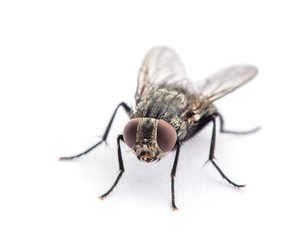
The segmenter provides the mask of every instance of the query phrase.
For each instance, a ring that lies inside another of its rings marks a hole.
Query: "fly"
[[[121,146],[121,142],[125,142],[127,146],[133,150],[139,160],[144,162],[149,163],[159,160],[169,152],[175,150],[175,157],[171,173],[171,203],[173,210],[177,210],[175,202],[175,195],[174,184],[181,146],[186,141],[192,137],[207,125],[212,122],[212,132],[209,156],[208,161],[211,162],[225,180],[235,187],[240,188],[246,186],[237,184],[230,180],[217,165],[214,160],[214,153],[216,138],[216,119],[218,118],[220,122],[220,133],[246,134],[257,131],[259,128],[243,132],[229,131],[224,129],[224,122],[222,116],[217,110],[213,104],[213,102],[238,88],[253,78],[257,73],[257,69],[249,65],[240,65],[227,68],[218,72],[207,79],[192,83],[188,79],[184,68],[181,61],[174,51],[166,47],[155,47],[146,56],[139,72],[137,89],[135,95],[135,109],[129,107],[126,103],[122,102],[117,106],[112,116],[101,140],[89,149],[77,155],[69,157],[61,157],[60,160],[65,160],[77,158],[89,152],[101,144],[106,141],[111,126],[117,112],[120,107],[124,108],[130,119],[124,128],[123,133],[117,136],[117,143],[119,172],[115,181],[108,191],[99,197],[101,199],[109,195],[118,183],[124,172],[124,167]]]

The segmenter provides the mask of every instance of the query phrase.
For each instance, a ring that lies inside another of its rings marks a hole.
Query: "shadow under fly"
[[[175,190],[174,185],[177,167],[180,156],[180,151],[182,144],[193,136],[211,122],[212,130],[209,157],[207,162],[211,162],[223,178],[229,183],[235,187],[240,188],[246,186],[235,183],[228,178],[215,162],[214,157],[216,138],[216,119],[220,121],[220,133],[243,134],[247,134],[257,131],[259,127],[249,131],[239,132],[226,130],[224,127],[224,121],[222,116],[217,110],[213,104],[213,102],[238,88],[253,78],[257,73],[257,69],[249,65],[239,65],[227,68],[216,73],[204,80],[196,82],[190,82],[187,77],[185,70],[179,58],[174,51],[166,47],[155,47],[146,56],[139,72],[137,88],[135,95],[135,109],[130,108],[126,103],[122,102],[117,106],[111,118],[103,136],[99,142],[80,154],[68,157],[61,157],[60,160],[67,160],[79,157],[89,152],[101,144],[106,141],[110,129],[113,121],[119,108],[124,108],[130,119],[124,128],[123,133],[117,136],[117,145],[119,172],[113,184],[107,192],[99,197],[102,199],[111,193],[121,178],[124,172],[124,167],[121,146],[121,142],[125,142],[127,146],[133,150],[139,160],[149,163],[159,160],[171,150],[176,151],[173,166],[171,170],[171,203],[173,210],[177,210],[175,202]]]

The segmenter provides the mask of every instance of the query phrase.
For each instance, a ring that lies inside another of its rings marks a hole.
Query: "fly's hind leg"
[[[220,123],[220,131],[221,133],[238,134],[248,134],[256,132],[262,128],[259,126],[253,129],[245,131],[238,131],[226,130],[224,127],[224,120],[221,114],[217,113],[215,114],[219,117]]]
[[[245,187],[245,185],[240,185],[235,183],[228,178],[222,171],[215,162],[214,159],[215,159],[214,156],[215,147],[216,139],[216,116],[214,115],[211,121],[212,121],[213,127],[211,140],[210,149],[209,159],[208,161],[212,162],[212,163],[214,166],[218,171],[223,178],[229,183],[233,185],[233,186],[238,188]]]
[[[91,147],[85,151],[79,154],[67,157],[60,157],[59,160],[69,160],[80,157],[81,156],[86,154],[91,151],[104,142],[106,142],[107,137],[114,119],[118,109],[121,105],[124,108],[128,115],[129,113],[130,115],[131,109],[126,103],[122,102],[116,107],[116,108],[111,118],[107,127],[101,140]]]

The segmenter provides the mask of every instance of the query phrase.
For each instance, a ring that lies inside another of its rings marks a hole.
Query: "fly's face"
[[[162,157],[167,153],[173,149],[177,140],[177,134],[174,128],[170,124],[165,121],[152,118],[136,118],[129,121],[126,125],[123,132],[124,140],[127,145],[132,149],[133,149],[136,155],[139,159],[148,163],[158,160]]]

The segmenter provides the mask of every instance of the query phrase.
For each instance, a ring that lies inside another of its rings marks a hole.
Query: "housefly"
[[[112,116],[101,140],[89,149],[77,155],[69,157],[61,157],[60,160],[74,159],[87,153],[106,141],[112,123],[119,108],[123,107],[130,119],[124,128],[123,133],[117,136],[117,143],[119,172],[115,181],[109,190],[99,198],[102,199],[111,193],[111,192],[118,183],[124,172],[124,167],[121,148],[121,142],[125,142],[127,146],[133,150],[139,160],[149,163],[159,160],[169,152],[175,149],[175,157],[171,173],[171,200],[172,208],[176,211],[174,183],[179,156],[181,147],[184,142],[191,138],[208,124],[212,123],[212,131],[210,149],[208,161],[211,162],[225,180],[234,186],[239,188],[246,186],[237,184],[230,180],[217,165],[214,160],[214,153],[216,138],[216,119],[220,120],[220,132],[225,133],[244,134],[256,131],[259,128],[244,132],[238,132],[225,130],[222,115],[218,112],[213,103],[215,101],[238,88],[253,78],[257,73],[257,69],[249,65],[241,65],[230,67],[220,71],[206,79],[201,81],[192,83],[188,79],[184,68],[178,56],[172,49],[165,47],[155,47],[146,56],[139,72],[137,88],[135,95],[135,109],[129,107],[126,103],[122,102],[117,106]]]

